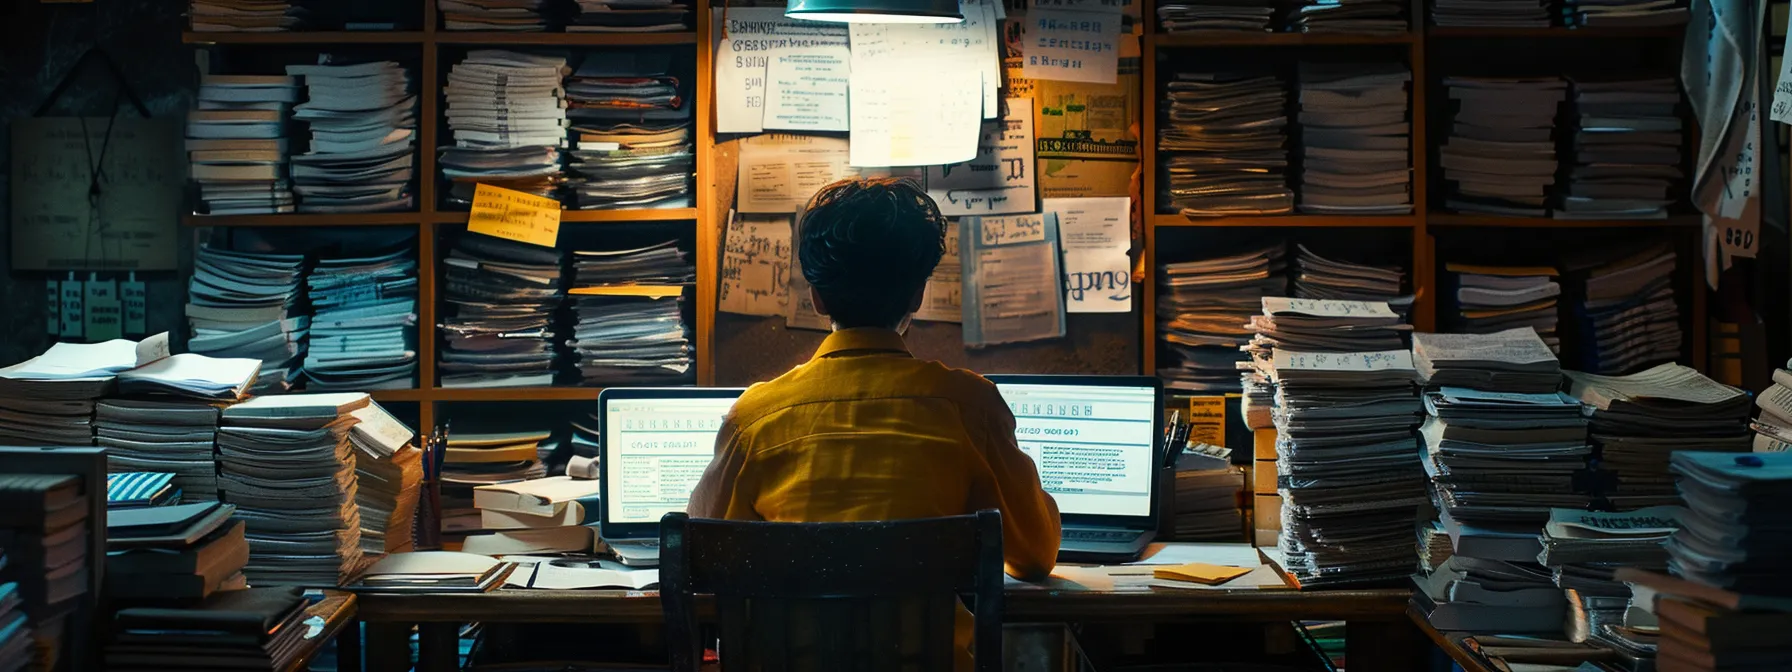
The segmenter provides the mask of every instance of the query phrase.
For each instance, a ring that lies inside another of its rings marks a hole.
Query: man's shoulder
[[[1006,407],[995,385],[974,371],[951,367],[937,361],[905,358],[898,367],[890,367],[894,362],[886,360],[879,363],[877,387],[896,388],[906,394],[946,399],[964,407],[983,409],[991,407]],[[736,402],[730,415],[738,423],[747,423],[784,408],[818,400],[812,398],[818,390],[837,387],[818,381],[817,377],[832,377],[840,372],[826,370],[815,362],[806,362],[772,380],[751,385]]]

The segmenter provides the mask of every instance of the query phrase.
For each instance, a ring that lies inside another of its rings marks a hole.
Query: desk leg
[[[1378,672],[1421,672],[1425,670],[1429,642],[1408,619],[1403,618],[1389,621],[1349,621],[1346,627],[1346,665],[1351,669]]]
[[[335,643],[337,654],[337,666],[338,672],[362,672],[362,625],[359,619],[350,619],[341,633],[337,635]]]
[[[389,622],[369,622],[365,628],[366,669],[372,672],[391,672],[411,669],[411,653],[409,640],[411,631],[411,625]]]
[[[446,622],[433,622],[419,624],[419,643],[417,672],[456,672],[459,668],[459,653],[458,638],[460,627],[458,623]]]

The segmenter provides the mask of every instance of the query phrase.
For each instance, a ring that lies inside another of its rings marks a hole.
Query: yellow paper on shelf
[[[1226,566],[1203,563],[1187,563],[1187,564],[1153,567],[1153,574],[1155,578],[1199,583],[1207,585],[1219,585],[1251,572],[1252,568]]]
[[[598,286],[574,288],[567,292],[572,295],[593,296],[621,296],[632,297],[665,298],[677,297],[683,294],[685,287],[677,285],[653,285],[632,284],[628,285]]]
[[[561,220],[561,204],[553,199],[484,184],[477,184],[468,222],[468,231],[538,246],[555,247]]]
[[[1188,439],[1189,444],[1203,443],[1215,446],[1226,447],[1226,396],[1222,395],[1189,397],[1187,420],[1191,427]]]

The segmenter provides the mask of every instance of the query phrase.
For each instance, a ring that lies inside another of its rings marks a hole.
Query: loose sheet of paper
[[[854,23],[851,30],[854,74],[862,68],[898,70],[909,75],[969,69],[980,73],[982,80],[982,97],[978,107],[983,118],[995,118],[999,112],[1002,69],[1000,59],[999,2],[988,0],[962,0],[960,6],[964,19],[956,23]]]
[[[1063,250],[1065,278],[1065,303],[1070,313],[1122,313],[1132,311],[1131,261],[1128,252],[1131,246],[1130,197],[1107,197],[1098,198],[1046,199],[1043,206],[1044,210],[1058,215],[1060,242]]]
[[[1065,306],[1061,287],[1056,214],[1038,214],[964,218],[959,242],[964,261],[964,340],[971,347],[1062,337],[1065,331]]]
[[[468,231],[539,246],[556,247],[562,207],[557,200],[484,184],[477,184],[469,215]]]
[[[1130,563],[1138,565],[1173,565],[1197,562],[1236,567],[1254,568],[1264,563],[1254,546],[1240,542],[1235,544],[1221,543],[1156,542],[1148,545],[1140,560]]]
[[[959,163],[975,158],[980,134],[982,74],[974,70],[942,68],[932,71],[931,77],[916,76],[914,69],[893,67],[861,68],[856,52],[850,91],[851,105],[850,166],[918,166]]]
[[[1015,98],[1006,100],[1006,111],[1002,118],[983,122],[976,158],[964,163],[927,167],[927,186],[929,195],[937,202],[945,216],[1004,214],[1036,211],[1036,183],[1034,161],[1033,108],[1031,99]]]
[[[788,312],[790,300],[791,227],[788,215],[766,215],[737,213],[732,216],[727,229],[718,294],[719,310],[730,313],[764,316],[782,316]]]
[[[841,138],[803,135],[767,134],[746,139],[741,142],[737,187],[739,210],[745,213],[792,213],[801,207],[822,186],[853,175],[854,171],[847,166],[849,150],[848,141]]]
[[[1122,19],[1118,8],[1089,11],[1050,9],[1035,7],[1027,12],[1026,43],[1024,50],[1023,73],[1026,78],[1098,83],[1114,83],[1118,76],[1119,42]]]
[[[767,70],[772,54],[785,49],[806,49],[831,46],[842,47],[848,45],[847,28],[845,24],[786,19],[783,8],[714,8],[712,23],[716,45],[716,112],[718,133],[756,133],[762,131],[767,91]]]
[[[926,284],[921,308],[913,315],[916,320],[962,323],[962,272],[958,238],[961,225],[956,221],[949,221],[946,229],[943,257]]]
[[[780,129],[810,131],[848,131],[849,48],[842,46],[821,46],[805,48],[790,48],[773,51],[769,59],[766,78],[768,86],[762,124],[765,129]]]

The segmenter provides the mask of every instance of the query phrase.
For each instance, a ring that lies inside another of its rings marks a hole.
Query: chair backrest
[[[679,512],[662,519],[660,583],[673,671],[696,672],[702,651],[695,595],[714,595],[723,671],[951,670],[955,654],[954,635],[960,596],[974,610],[976,670],[1000,670],[1003,581],[1000,512],[985,510],[972,515],[916,520],[845,523],[776,523],[691,519]]]

